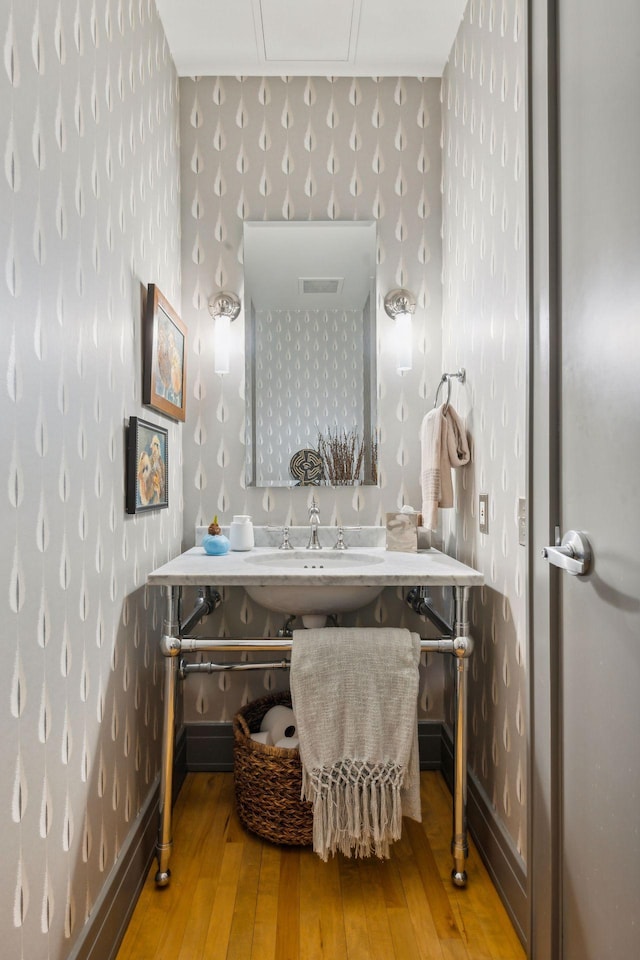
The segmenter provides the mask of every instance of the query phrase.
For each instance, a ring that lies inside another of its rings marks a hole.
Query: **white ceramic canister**
[[[230,525],[229,536],[231,551],[246,551],[251,550],[254,546],[254,534],[253,527],[250,516],[242,515],[234,515]]]

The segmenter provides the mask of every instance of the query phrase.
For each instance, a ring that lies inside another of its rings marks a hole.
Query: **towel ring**
[[[437,407],[439,394],[444,383],[447,383],[447,397],[445,403],[445,409],[448,408],[451,395],[451,379],[457,379],[460,383],[464,384],[466,379],[466,369],[461,367],[457,372],[451,373],[443,373],[437,388],[434,403],[434,409]]]

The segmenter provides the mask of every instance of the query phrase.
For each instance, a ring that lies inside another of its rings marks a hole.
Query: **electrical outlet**
[[[489,499],[488,494],[479,494],[479,508],[478,512],[479,524],[479,531],[484,534],[488,534],[489,530]]]

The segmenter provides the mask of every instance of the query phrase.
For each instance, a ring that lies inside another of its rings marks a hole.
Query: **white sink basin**
[[[252,599],[268,610],[290,615],[301,616],[305,626],[319,626],[328,615],[354,611],[373,601],[384,590],[384,585],[351,584],[347,585],[297,583],[293,578],[290,583],[261,586],[246,584],[244,589]],[[295,550],[248,556],[246,562],[284,571],[288,569],[292,572],[317,570],[321,578],[323,570],[335,574],[342,570],[357,575],[358,568],[384,562],[381,557],[362,553],[354,554],[348,552]]]

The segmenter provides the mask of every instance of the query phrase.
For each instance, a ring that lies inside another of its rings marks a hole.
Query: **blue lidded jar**
[[[223,555],[229,552],[230,548],[230,543],[228,538],[222,534],[216,535],[205,534],[202,541],[202,545],[206,553],[213,556],[218,555]]]
[[[213,556],[220,556],[229,552],[230,548],[230,542],[228,538],[222,534],[218,522],[217,514],[209,526],[207,534],[203,535],[202,546],[206,554]]]

